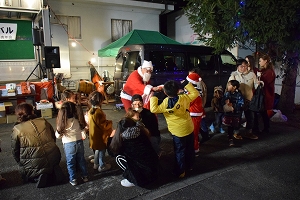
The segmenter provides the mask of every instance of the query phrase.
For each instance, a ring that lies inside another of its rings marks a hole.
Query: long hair
[[[254,56],[250,55],[248,55],[244,58],[247,58],[249,62],[248,65],[249,63],[250,70],[253,70],[255,67],[255,61]]]
[[[34,110],[32,105],[24,102],[25,103],[21,103],[16,106],[15,110],[15,114],[17,117],[17,123],[16,121],[15,125],[20,123],[23,122],[33,119],[37,118],[38,117],[34,114],[33,110]]]
[[[110,146],[111,151],[115,153],[116,154],[118,154],[122,145],[123,140],[121,135],[127,128],[131,127],[136,126],[136,123],[132,118],[126,117],[124,118],[123,118],[118,122],[116,130],[111,143]]]
[[[267,54],[263,54],[265,55],[261,55],[260,58],[267,61],[266,65],[266,69],[274,69],[273,63],[271,61],[270,55],[269,57]]]
[[[62,104],[61,108],[58,113],[56,122],[57,124],[57,131],[62,135],[66,132],[67,124],[67,120],[71,118],[74,118],[78,120],[80,125],[80,128],[83,129],[85,128],[86,124],[81,106],[75,104],[75,103],[67,101]]]
[[[90,110],[90,114],[94,114],[96,110],[95,106],[96,107],[97,106],[101,107],[101,105],[104,99],[104,97],[102,93],[97,91],[93,91],[95,92],[90,93],[89,97],[89,101],[88,99],[90,106],[93,108]]]

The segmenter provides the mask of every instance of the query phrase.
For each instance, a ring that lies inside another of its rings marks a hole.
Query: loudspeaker
[[[62,67],[60,65],[60,56],[59,47],[57,46],[45,46],[44,48],[45,60],[45,64],[46,68],[58,68]]]
[[[43,31],[44,30],[35,28],[33,29],[32,29],[33,45],[36,46],[42,46],[44,44],[44,40]]]

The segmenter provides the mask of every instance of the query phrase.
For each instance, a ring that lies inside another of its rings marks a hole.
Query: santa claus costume
[[[192,83],[195,88],[199,91],[199,95],[195,100],[191,102],[189,110],[190,111],[190,115],[192,119],[194,126],[194,147],[195,153],[198,153],[199,151],[199,139],[198,134],[200,130],[201,119],[205,116],[204,111],[204,109],[202,103],[202,99],[200,95],[200,91],[201,89],[200,84],[201,78],[198,74],[194,73],[192,73],[188,75],[186,79],[191,83]]]
[[[149,72],[142,74],[142,69],[146,69],[150,71],[154,70],[153,69],[152,61],[148,61],[144,60],[143,65],[141,66],[136,70],[131,73],[126,82],[121,93],[120,97],[124,107],[126,111],[131,107],[131,100],[133,95],[138,94],[142,96],[144,101],[144,106],[145,108],[149,107],[149,103],[148,101],[146,102],[147,98],[148,99],[153,86],[150,85],[149,82],[151,75]],[[143,80],[148,79],[148,82]]]

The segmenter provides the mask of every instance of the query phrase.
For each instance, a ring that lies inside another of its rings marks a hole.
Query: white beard
[[[143,80],[144,82],[148,82],[150,80],[151,76],[151,74],[149,73],[144,73],[143,76]]]

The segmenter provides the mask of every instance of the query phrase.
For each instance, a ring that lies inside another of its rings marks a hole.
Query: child
[[[222,86],[217,86],[215,87],[214,88],[214,94],[213,98],[211,102],[211,105],[213,109],[215,116],[215,121],[211,124],[210,128],[211,132],[215,133],[217,127],[219,130],[221,134],[225,133],[221,126],[222,122],[222,118],[224,114],[222,102],[223,94],[223,90]]]
[[[86,125],[81,107],[77,105],[72,102],[67,101],[62,104],[60,111],[59,109],[56,124],[57,122],[57,126],[56,137],[62,139],[64,149],[66,157],[67,166],[69,175],[70,184],[74,186],[77,185],[76,172],[76,166],[80,167],[83,183],[88,181],[88,175],[85,158],[84,157],[84,151],[83,136],[85,136],[85,132],[83,130]]]
[[[202,102],[202,99],[200,95],[200,83],[201,79],[199,75],[196,73],[190,73],[186,78],[189,82],[193,84],[194,87],[198,90],[199,94],[199,95],[196,99],[191,102],[189,109],[190,115],[192,119],[194,126],[194,132],[193,130],[194,136],[194,147],[195,155],[198,156],[199,150],[199,137],[198,135],[200,130],[201,120],[204,115],[204,110]]]
[[[244,104],[244,100],[242,95],[240,91],[238,90],[240,83],[236,80],[230,80],[227,85],[227,91],[224,95],[222,101],[224,112],[223,124],[227,126],[228,126],[228,132],[229,146],[234,146],[233,137],[233,133],[237,134],[237,133],[239,129],[240,121],[242,113],[242,109]]]
[[[199,92],[186,79],[182,84],[189,94],[182,94],[178,95],[179,85],[174,81],[167,81],[164,85],[164,92],[167,96],[160,105],[158,102],[158,98],[155,96],[159,94],[154,93],[154,96],[150,98],[150,111],[153,113],[163,113],[166,119],[168,126],[168,128],[171,133],[173,137],[173,142],[175,155],[175,159],[176,163],[174,171],[175,176],[182,178],[185,176],[185,170],[188,169],[188,170],[192,169],[192,165],[194,160],[195,154],[193,145],[194,141],[194,135],[193,133],[194,127],[189,111],[190,103],[194,100],[199,96]]]
[[[97,91],[95,91],[90,94],[89,99],[89,104],[93,107],[89,110],[88,114],[89,122],[89,128],[90,148],[94,150],[95,150],[94,159],[94,169],[98,169],[99,172],[103,172],[111,169],[111,165],[104,162],[105,153],[106,153],[108,139],[110,135],[112,132],[112,121],[106,119],[106,116],[101,107],[104,98],[103,94]]]

